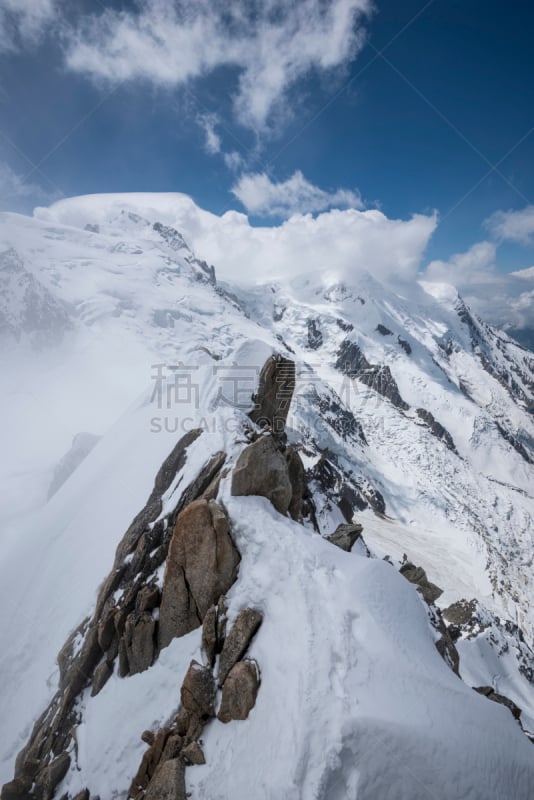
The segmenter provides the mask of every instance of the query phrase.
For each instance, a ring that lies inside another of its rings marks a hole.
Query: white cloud
[[[485,221],[485,225],[490,232],[500,241],[513,241],[522,244],[534,244],[534,205],[530,205],[519,211],[497,211]]]
[[[488,241],[482,241],[474,245],[465,252],[453,255],[448,261],[435,260],[430,263],[425,271],[425,278],[430,281],[449,283],[460,288],[476,284],[491,283],[496,273],[495,267],[496,251],[496,245]]]
[[[500,327],[517,329],[534,328],[534,269],[506,274],[498,271],[496,264],[496,246],[493,242],[483,241],[472,246],[468,251],[454,255],[447,261],[434,261],[429,264],[424,274],[426,280],[449,283],[455,286],[472,308],[488,322]]]
[[[240,169],[243,163],[243,159],[241,155],[236,151],[230,151],[232,152],[225,153],[223,157],[227,168],[235,172]]]
[[[215,155],[221,153],[221,139],[216,129],[217,123],[217,116],[212,113],[205,113],[197,116],[197,123],[203,131],[205,138],[204,146],[207,153],[211,155]]]
[[[131,210],[153,221],[158,220],[179,229],[198,256],[215,265],[219,278],[250,284],[304,275],[311,276],[320,284],[321,279],[331,282],[344,280],[348,283],[366,271],[382,281],[412,281],[416,278],[427,243],[437,225],[437,215],[415,215],[408,220],[390,219],[378,210],[334,210],[320,214],[315,218],[310,215],[297,215],[278,225],[261,227],[251,225],[246,215],[235,211],[230,211],[221,216],[200,209],[188,196],[180,194],[126,194],[122,195],[102,195],[68,199],[36,212],[40,218],[70,225],[86,224],[87,219],[98,221],[116,217],[120,209]]]
[[[372,10],[371,0],[264,0],[257,2],[242,0],[215,3],[210,0],[138,0],[136,11],[116,11],[110,10],[85,18],[75,32],[71,32],[67,55],[68,66],[95,79],[121,80],[146,79],[159,86],[173,87],[204,76],[223,66],[237,67],[239,73],[233,99],[237,117],[240,123],[256,131],[263,131],[284,105],[290,89],[312,71],[324,72],[347,65],[363,46],[363,20]]]
[[[314,218],[310,215],[297,215],[277,226],[267,227],[251,226],[246,215],[231,210],[221,217],[192,210],[187,214],[179,213],[175,219],[176,226],[184,231],[197,253],[217,267],[219,277],[242,282],[255,282],[290,278],[302,274],[320,276],[329,282],[348,281],[367,271],[380,280],[413,280],[417,274],[424,251],[437,223],[437,217],[417,215],[408,220],[392,220],[376,210],[362,211],[348,209],[325,212]]]
[[[35,43],[55,17],[58,7],[58,0],[0,0],[0,52],[14,50],[24,43]]]
[[[294,214],[302,214],[318,212],[333,207],[353,208],[361,209],[363,205],[359,193],[345,189],[340,189],[333,192],[326,192],[308,181],[300,171],[296,171],[290,178],[282,182],[274,182],[264,173],[248,174],[241,176],[237,183],[232,187],[231,191],[251,215],[288,217]]]
[[[0,162],[0,211],[26,211],[30,210],[38,203],[49,202],[52,198],[38,185],[24,181],[22,177],[15,172],[9,165],[4,162]]]

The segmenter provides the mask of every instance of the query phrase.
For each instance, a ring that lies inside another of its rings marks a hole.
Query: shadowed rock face
[[[214,501],[198,500],[191,503],[177,518],[167,557],[159,620],[159,648],[167,646],[173,638],[184,635],[201,624],[209,609],[231,586],[236,579],[239,560],[239,555],[231,538],[228,520],[223,508]]]
[[[266,361],[260,373],[258,391],[252,398],[255,406],[249,415],[250,419],[261,427],[268,427],[278,434],[283,433],[289,409],[295,386],[295,366],[294,362],[277,354]]]
[[[258,495],[268,498],[276,509],[282,514],[287,514],[291,503],[293,492],[290,479],[288,463],[278,448],[273,436],[263,436],[243,450],[238,459],[232,477],[231,491],[233,496],[241,496]]]

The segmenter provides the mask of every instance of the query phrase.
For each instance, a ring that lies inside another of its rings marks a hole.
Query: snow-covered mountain
[[[534,355],[476,317],[453,287],[427,283],[382,283],[359,268],[350,282],[325,272],[272,282],[249,288],[218,282],[215,268],[187,246],[194,226],[187,197],[124,196],[64,201],[32,218],[8,214],[0,216],[0,269],[5,457],[0,478],[9,490],[0,507],[5,533],[0,562],[5,611],[0,626],[2,781],[10,781],[1,797],[183,797],[184,785],[193,798],[299,798],[303,800],[530,797],[534,795],[534,695],[532,558],[534,554]]]

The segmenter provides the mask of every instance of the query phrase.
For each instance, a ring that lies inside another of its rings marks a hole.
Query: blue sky
[[[144,0],[140,2],[37,0],[0,0],[0,208],[26,211],[62,196],[114,191],[180,191],[190,194],[199,205],[220,215],[229,208],[249,212],[252,224],[278,224],[293,211],[318,213],[330,206],[378,207],[389,218],[408,218],[413,214],[439,212],[439,223],[427,247],[427,259],[445,261],[481,242],[488,242],[482,267],[506,272],[534,265],[534,106],[532,102],[534,7],[526,0],[513,3],[475,0],[376,0],[315,0],[209,3],[204,0]]]

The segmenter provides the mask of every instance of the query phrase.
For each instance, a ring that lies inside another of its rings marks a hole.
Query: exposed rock
[[[96,668],[93,676],[91,692],[91,696],[96,696],[101,690],[107,682],[113,673],[113,666],[104,659],[101,664]]]
[[[250,712],[255,704],[260,683],[256,664],[253,660],[238,661],[232,668],[225,681],[222,692],[222,698],[218,718],[222,723],[227,723],[233,720],[242,720],[247,719]]]
[[[308,344],[309,348],[316,350],[323,344],[323,335],[318,325],[318,321],[310,318],[307,322],[308,334]]]
[[[217,610],[215,606],[211,606],[204,618],[202,630],[202,651],[208,666],[213,667],[215,660],[217,645]]]
[[[256,495],[266,497],[280,513],[284,515],[288,512],[293,494],[289,474],[288,463],[278,448],[273,436],[268,435],[261,437],[243,450],[238,459],[232,475],[231,492],[233,496]]]
[[[223,646],[226,633],[226,609],[224,595],[219,600],[218,606],[212,606],[208,611],[204,619],[202,634],[202,651],[208,665],[213,667],[216,657],[221,651]]]
[[[88,789],[85,789],[80,792],[74,796],[73,800],[90,800],[90,794]]]
[[[145,796],[145,800],[186,800],[185,770],[185,766],[179,758],[175,758],[164,762],[158,766],[156,772],[147,789]]]
[[[336,433],[344,439],[350,438],[367,445],[367,441],[362,427],[359,421],[357,421],[353,413],[341,403],[339,397],[330,391],[320,393],[315,390],[312,395],[312,400],[319,410],[321,417]]]
[[[154,733],[150,730],[145,730],[141,735],[141,740],[143,741],[150,746],[154,743],[154,739],[155,739]]]
[[[442,614],[449,625],[460,628],[469,624],[470,624],[477,610],[477,603],[476,599],[469,600],[461,599],[443,610]]]
[[[149,612],[160,605],[160,591],[158,585],[145,585],[139,590],[136,600],[136,611],[141,612],[147,611]]]
[[[159,648],[167,646],[174,637],[184,635],[201,624],[208,610],[232,585],[236,579],[239,560],[239,555],[230,535],[228,519],[222,507],[214,501],[198,500],[191,503],[177,518],[169,548],[165,572],[159,619]]]
[[[397,384],[391,373],[389,366],[384,365],[380,366],[373,366],[359,373],[358,377],[360,381],[374,390],[379,394],[387,398],[393,405],[402,410],[408,410],[409,406],[401,397]]]
[[[419,417],[426,425],[434,436],[443,442],[448,448],[448,449],[457,454],[456,446],[451,435],[434,417],[428,410],[421,408],[417,408],[416,412]]]
[[[379,323],[376,328],[377,332],[378,332],[383,336],[389,336],[393,335],[393,332],[385,326],[383,324]]]
[[[397,339],[398,343],[406,353],[407,355],[411,355],[412,351],[411,345],[408,342],[408,341],[402,338],[398,334]]]
[[[248,608],[240,611],[233,626],[224,643],[220,659],[218,680],[219,686],[223,685],[230,671],[234,665],[245,653],[253,637],[261,625],[262,619],[262,614],[255,609]]]
[[[288,446],[285,452],[285,456],[288,468],[288,475],[291,486],[292,494],[289,509],[290,516],[297,521],[302,521],[303,511],[303,501],[307,491],[305,469],[301,457],[294,447]]]
[[[182,755],[184,759],[188,762],[193,765],[204,765],[206,762],[204,754],[202,748],[198,742],[190,742],[182,751]]]
[[[2,787],[1,796],[1,800],[27,800],[32,796],[28,793],[32,786],[32,782],[30,779],[19,777],[7,783]]]
[[[345,321],[337,317],[336,322],[337,324],[340,329],[346,332],[350,332],[355,328],[352,324]]]
[[[426,603],[433,604],[443,593],[444,591],[428,580],[425,570],[407,561],[400,567],[400,573],[410,582],[417,585],[422,596]]]
[[[355,342],[345,339],[341,344],[337,354],[337,358],[335,366],[344,374],[350,377],[355,377],[359,374],[361,370],[370,369],[370,365],[360,348]]]
[[[63,780],[69,769],[71,762],[70,754],[62,753],[47,766],[44,768],[37,779],[35,788],[36,794],[46,800],[53,798],[55,790],[59,783]]]
[[[478,687],[473,687],[475,691],[483,695],[489,699],[505,706],[509,709],[516,720],[520,719],[522,711],[512,700],[504,695],[495,692],[492,686],[482,686]]]
[[[345,551],[350,552],[355,542],[361,535],[363,528],[361,524],[340,524],[337,528],[335,532],[326,537],[328,541]]]
[[[115,617],[115,610],[111,609],[107,615],[98,625],[97,632],[98,642],[103,652],[108,650],[116,636]]]
[[[181,689],[181,699],[184,709],[194,714],[200,719],[205,719],[215,716],[215,703],[216,685],[211,670],[203,666],[193,659],[184,679]]]
[[[295,366],[294,362],[277,354],[266,361],[260,373],[258,391],[252,398],[255,405],[249,415],[250,419],[261,427],[269,427],[275,434],[283,434],[289,409],[295,386]]]
[[[139,614],[135,613],[129,616],[126,622],[124,636],[129,672],[132,675],[143,671],[149,668],[152,664],[154,657],[156,623],[151,613],[147,612],[143,612]]]

